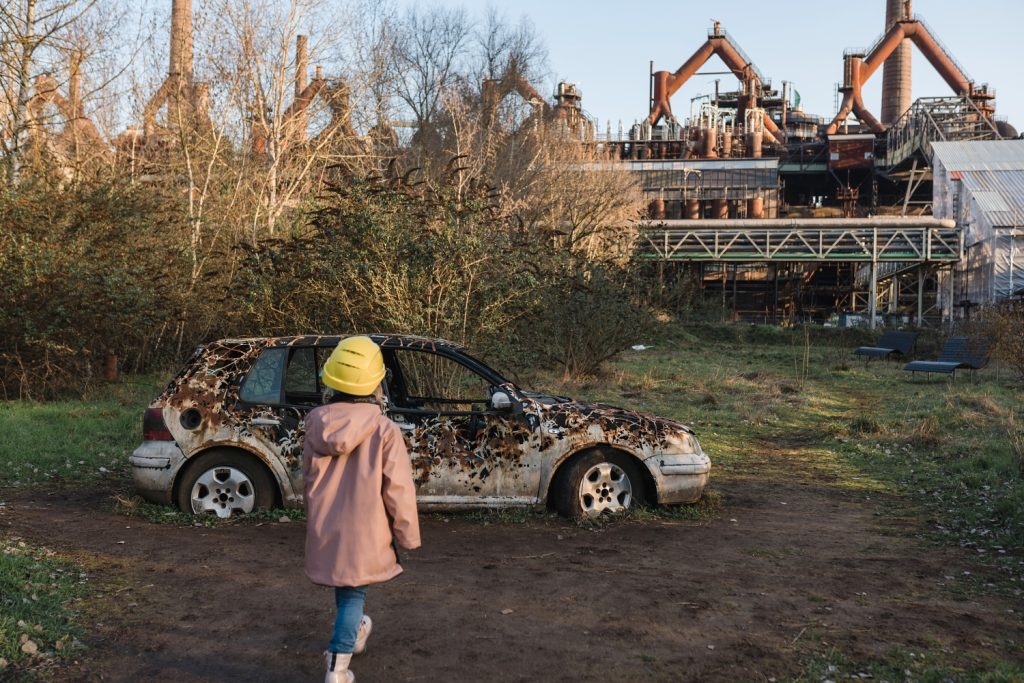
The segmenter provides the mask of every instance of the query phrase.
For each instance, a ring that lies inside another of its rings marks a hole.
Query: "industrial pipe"
[[[844,98],[839,112],[825,132],[829,135],[834,135],[850,113],[854,112],[865,126],[877,133],[885,132],[886,128],[872,116],[863,102],[861,94],[863,85],[899,46],[903,40],[909,38],[919,49],[957,95],[970,96],[974,93],[973,84],[944,50],[921,22],[913,20],[896,23],[871,53],[862,59],[856,56],[847,56],[843,91]]]
[[[674,227],[695,230],[703,228],[724,229],[784,229],[788,230],[832,228],[840,229],[887,228],[936,228],[951,229],[956,227],[956,221],[949,219],[939,219],[932,217],[876,217],[872,218],[787,219],[700,219],[680,221],[667,220],[663,221],[640,221],[647,226]]]
[[[720,32],[720,25],[716,23],[714,32],[707,40],[676,72],[658,71],[653,74],[653,91],[651,112],[648,118],[649,125],[655,125],[663,118],[672,116],[670,99],[712,56],[717,54],[732,72],[745,86],[751,99],[748,106],[754,109],[757,104],[756,97],[762,86],[754,67],[744,59],[741,52],[730,41],[727,35]],[[784,144],[785,140],[774,122],[766,113],[764,127],[779,144]]]
[[[888,126],[894,123],[910,108],[912,101],[912,42],[905,38],[884,63],[883,70],[881,120],[883,125]],[[911,0],[887,0],[885,29],[887,33],[897,22],[912,18]]]
[[[171,37],[169,74],[173,76],[179,76],[191,83],[193,75],[193,40],[192,31],[193,21],[192,4],[191,0],[172,0],[171,21]]]

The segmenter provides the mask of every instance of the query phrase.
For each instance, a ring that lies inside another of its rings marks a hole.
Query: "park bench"
[[[916,342],[918,333],[913,332],[888,331],[882,334],[875,346],[862,346],[854,350],[855,355],[865,356],[867,360],[874,358],[888,358],[894,356],[906,357],[910,355]]]
[[[942,349],[937,360],[931,361],[914,361],[907,364],[903,369],[910,372],[937,373],[955,375],[957,369],[979,370],[987,364],[992,341],[984,338],[969,338],[965,336],[955,336],[948,339]]]

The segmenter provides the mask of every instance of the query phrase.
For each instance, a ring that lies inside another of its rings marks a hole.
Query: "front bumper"
[[[129,462],[135,487],[140,496],[151,502],[167,505],[173,504],[172,497],[174,483],[181,466],[185,461],[185,457],[174,441],[145,441],[129,456]]]
[[[645,460],[645,464],[656,483],[658,504],[676,504],[697,502],[709,480],[711,467],[710,460],[702,451],[696,453],[663,453]]]

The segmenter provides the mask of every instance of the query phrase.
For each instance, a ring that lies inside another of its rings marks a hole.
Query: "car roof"
[[[218,340],[213,343],[226,345],[247,344],[268,347],[311,346],[334,346],[342,339],[355,335],[307,335],[267,337],[230,338]],[[366,335],[384,349],[401,348],[434,351],[465,351],[464,347],[456,343],[442,339],[413,335],[386,333],[371,333]]]

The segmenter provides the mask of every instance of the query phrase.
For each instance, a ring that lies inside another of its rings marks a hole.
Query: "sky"
[[[856,3],[797,0],[781,3],[741,0],[723,4],[688,0],[664,3],[614,2],[605,0],[515,0],[497,5],[510,20],[528,16],[548,47],[551,79],[537,88],[549,96],[560,79],[576,83],[582,91],[584,110],[599,121],[599,132],[604,132],[610,120],[614,133],[620,119],[625,127],[647,115],[650,61],[656,70],[676,71],[704,42],[714,19],[718,21],[776,88],[788,80],[799,93],[806,112],[831,118],[836,110],[836,86],[842,79],[844,49],[869,47],[884,29],[886,0],[866,0]],[[997,90],[997,115],[1024,131],[1024,3],[1020,0],[913,0],[913,11],[922,17],[970,77]],[[731,76],[697,74],[672,98],[673,112],[681,119],[688,115],[690,97],[714,92],[714,79],[721,78],[723,91],[735,89],[737,80]],[[913,97],[951,95],[951,90],[915,47]],[[881,70],[865,86],[865,103],[876,116],[880,116]],[[485,4],[460,0],[435,0],[434,4],[466,7],[472,14],[481,14]],[[718,58],[714,56],[700,72],[726,70]]]

